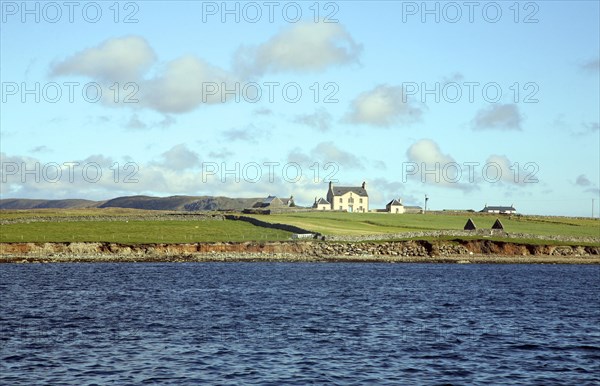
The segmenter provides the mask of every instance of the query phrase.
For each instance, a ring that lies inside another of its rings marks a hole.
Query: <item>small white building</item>
[[[317,199],[315,196],[315,201],[312,207],[313,209],[322,210],[331,210],[331,204],[326,200],[322,198]]]
[[[386,211],[389,213],[401,214],[405,212],[405,210],[403,205],[401,199],[394,199],[387,204],[386,205]]]
[[[390,213],[399,214],[408,214],[423,213],[423,209],[419,206],[405,206],[402,202],[402,198],[397,198],[399,199],[394,199],[387,204],[386,205],[386,212]]]
[[[516,210],[513,205],[509,206],[488,206],[486,203],[485,207],[479,212],[487,213],[504,214],[515,214]]]
[[[293,195],[289,198],[279,198],[275,196],[269,195],[269,196],[253,205],[253,208],[274,208],[291,207],[295,206]]]

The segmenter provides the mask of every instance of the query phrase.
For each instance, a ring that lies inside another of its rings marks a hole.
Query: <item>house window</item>
[[[339,201],[341,203],[343,203],[343,198],[340,198]]]
[[[359,200],[359,203],[363,203],[363,199],[361,197]]]

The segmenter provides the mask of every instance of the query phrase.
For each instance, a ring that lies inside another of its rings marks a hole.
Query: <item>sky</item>
[[[391,199],[400,198],[407,205],[422,205],[427,194],[429,209],[481,209],[486,205],[513,205],[520,214],[583,216],[600,215],[600,7],[598,1],[413,2],[409,1],[263,1],[253,2],[151,1],[41,2],[1,1],[0,60],[2,99],[0,114],[1,198],[72,199],[102,200],[124,195],[205,195],[234,197],[293,196],[299,205],[311,205],[316,197],[325,197],[328,183],[355,187],[366,181],[371,209],[383,208]]]

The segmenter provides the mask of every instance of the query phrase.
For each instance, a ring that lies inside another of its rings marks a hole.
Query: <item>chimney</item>
[[[332,186],[332,181],[329,181],[329,188],[331,191],[333,184]]]
[[[364,181],[363,180],[361,188],[362,187],[364,189],[366,189],[366,182]]]

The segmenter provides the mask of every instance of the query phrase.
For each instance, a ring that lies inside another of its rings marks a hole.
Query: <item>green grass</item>
[[[399,237],[375,240],[370,242],[383,244],[388,242],[409,241],[417,241],[421,240],[428,241],[442,241],[447,243],[456,244],[465,241],[471,241],[486,240],[498,242],[507,242],[516,244],[537,245],[575,246],[598,246],[598,242],[564,241],[543,239],[527,238],[510,238],[499,236],[439,236],[435,237],[409,237],[405,238]],[[356,243],[360,243],[362,241],[353,241]]]
[[[477,213],[461,214],[431,213],[425,214],[410,214],[368,213],[364,214],[354,213],[328,212],[308,212],[306,213],[295,213],[252,216],[268,222],[291,224],[309,230],[327,235],[352,235],[385,234],[420,231],[443,230],[462,230],[468,218],[472,218],[479,229],[490,229],[496,218],[500,218],[507,232],[549,236],[558,235],[573,237],[600,237],[600,221],[592,219],[559,217],[525,216],[502,216]]]
[[[22,218],[45,218],[49,217],[64,218],[93,216],[112,217],[135,216],[153,215],[157,215],[174,212],[165,211],[147,210],[123,208],[87,208],[67,209],[53,208],[51,209],[37,209],[15,210],[0,210],[0,220],[6,220]]]
[[[280,240],[290,239],[291,233],[283,231],[259,227],[240,221],[161,221],[150,220],[146,221],[105,221],[37,222],[1,225],[0,242],[111,242],[132,244],[149,243],[179,243],[200,242]]]
[[[40,217],[50,217],[66,221],[19,223],[1,225],[0,242],[69,242],[74,241],[134,243],[162,243],[276,240],[288,240],[291,233],[254,226],[243,221],[228,221],[160,220],[155,216],[170,212],[115,208],[105,209],[81,209],[0,210],[0,220],[9,220],[18,218],[29,219]],[[252,216],[267,222],[289,224],[327,235],[344,235],[355,236],[375,234],[393,234],[420,231],[445,230],[462,230],[468,218],[472,218],[479,229],[490,229],[496,218],[501,218],[507,232],[546,236],[559,235],[570,237],[600,237],[600,221],[596,219],[534,216],[504,216],[475,213],[450,213],[432,212],[425,215],[420,214],[352,213],[330,212],[308,212]],[[77,221],[77,216],[96,216],[110,218],[117,221]],[[142,217],[149,216],[147,220],[138,220],[138,216]],[[522,240],[535,244],[536,240]],[[399,236],[389,236],[391,241]]]

